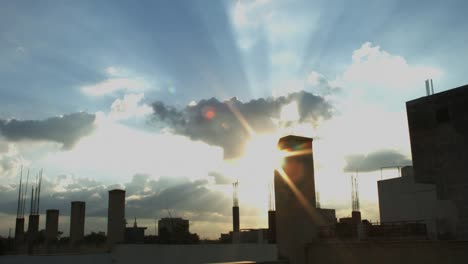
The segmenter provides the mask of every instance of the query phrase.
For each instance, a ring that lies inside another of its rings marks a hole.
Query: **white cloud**
[[[402,56],[390,54],[377,45],[373,46],[371,42],[366,42],[358,49],[353,52],[352,59],[352,63],[336,81],[341,86],[351,89],[395,90],[400,92],[418,89],[424,86],[424,80],[431,78],[436,80],[442,76],[442,72],[439,68],[421,65],[410,65]]]
[[[10,143],[0,138],[0,180],[5,181],[11,180],[15,178],[19,175],[20,171],[22,165],[28,165],[29,161],[25,160],[19,151],[14,143]]]
[[[110,76],[117,76],[121,75],[122,71],[123,70],[119,68],[114,66],[111,66],[107,68],[106,67],[105,72]]]
[[[144,104],[140,104],[144,96],[143,92],[138,94],[127,94],[121,99],[117,99],[112,103],[111,108],[109,115],[112,119],[117,120],[121,120],[128,119],[134,117],[138,118],[139,117],[143,117],[153,112],[151,106]]]
[[[146,82],[140,78],[111,78],[95,84],[88,85],[81,87],[81,91],[85,94],[89,96],[101,96],[109,94],[122,90],[131,91],[131,92],[140,91],[146,88],[147,86]]]

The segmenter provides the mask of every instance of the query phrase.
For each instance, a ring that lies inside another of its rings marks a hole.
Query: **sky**
[[[0,5],[0,235],[6,235],[14,225],[19,177],[29,172],[32,180],[42,167],[44,176],[40,213],[49,208],[60,208],[60,229],[68,235],[70,202],[74,200],[86,201],[86,232],[106,230],[107,190],[123,187],[126,191],[126,216],[129,222],[136,216],[140,225],[148,227],[147,233],[154,234],[154,220],[170,215],[190,219],[190,230],[199,234],[201,238],[218,238],[220,233],[231,230],[232,182],[239,181],[241,228],[266,227],[269,189],[277,161],[276,144],[279,137],[292,134],[314,138],[315,179],[321,207],[336,208],[338,217],[349,216],[351,211],[351,175],[358,171],[361,208],[364,218],[379,221],[376,180],[398,176],[395,170],[380,171],[380,167],[411,165],[411,155],[405,108],[405,102],[425,95],[424,80],[432,78],[436,93],[467,84],[463,62],[468,61],[466,1],[358,1],[241,1],[171,1],[3,1]]]

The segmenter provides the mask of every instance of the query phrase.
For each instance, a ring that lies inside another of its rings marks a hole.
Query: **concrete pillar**
[[[31,243],[35,242],[37,238],[38,233],[39,221],[39,215],[29,215],[28,231],[28,241]]]
[[[82,241],[84,237],[85,214],[85,202],[81,201],[72,201],[71,204],[70,227],[70,241],[72,245],[75,245]]]
[[[270,210],[269,212],[268,210],[268,243],[274,244],[275,242],[276,244],[276,211],[274,211]]]
[[[116,243],[124,242],[125,232],[125,190],[115,189],[109,191],[108,210],[108,217],[107,238],[108,244],[111,246]]]
[[[46,211],[46,224],[45,235],[46,243],[49,243],[57,241],[58,231],[59,211],[60,210],[50,209]]]
[[[233,222],[233,230],[234,232],[238,232],[240,231],[240,227],[239,210],[239,206],[233,206],[232,210]]]
[[[24,218],[16,218],[15,233],[15,245],[18,246],[24,243]]]
[[[321,220],[316,208],[316,204],[314,176],[314,167],[312,149],[312,138],[308,138],[296,136],[287,136],[280,139],[278,143],[278,148],[286,155],[281,170],[275,170],[274,176],[276,213],[276,239],[278,247],[279,259],[287,259],[292,264],[303,263],[305,260],[305,244],[312,242],[318,238],[318,226]]]

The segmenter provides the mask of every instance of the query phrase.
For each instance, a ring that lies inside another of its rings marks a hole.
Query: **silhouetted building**
[[[27,234],[27,239],[29,242],[30,243],[35,243],[38,237],[39,219],[39,215],[35,214],[31,214],[33,215],[29,215],[28,229]]]
[[[145,238],[144,237],[145,230],[148,228],[144,227],[138,227],[137,222],[135,217],[134,223],[132,227],[126,227],[125,230],[125,243],[144,243]]]
[[[85,202],[81,201],[72,201],[71,204],[70,227],[70,241],[73,246],[82,242],[84,237],[85,215]]]
[[[160,243],[171,244],[182,244],[197,243],[199,239],[197,234],[191,234],[189,231],[189,220],[184,219],[180,218],[174,218],[163,218],[158,221],[158,238]]]
[[[23,243],[25,238],[24,237],[24,218],[16,218],[15,231],[15,245],[19,246],[20,245]]]
[[[268,229],[241,229],[238,231],[234,232],[230,232],[226,234],[221,234],[220,239],[219,239],[221,243],[231,243],[254,244],[264,244],[269,243],[268,233]]]
[[[439,200],[437,197],[436,184],[430,184],[416,183],[413,174],[413,169],[410,165],[402,168],[400,177],[378,181],[378,192],[379,198],[380,220],[383,223],[390,223],[408,221],[419,221],[425,224],[427,228],[429,239],[454,238],[456,230],[457,214],[457,210],[454,204],[451,200]]]
[[[115,189],[109,191],[108,212],[108,226],[107,235],[108,243],[111,245],[118,243],[124,242],[125,236],[125,190]]]
[[[435,184],[437,197],[440,200],[452,200],[457,208],[457,219],[456,230],[457,238],[468,239],[468,176],[468,128],[468,85],[457,88],[410,101],[406,103],[414,172],[415,183]]]
[[[57,240],[58,236],[58,228],[59,214],[59,210],[51,209],[50,209],[46,211],[46,221],[45,238],[47,243],[55,242]]]
[[[282,168],[275,170],[274,177],[274,181],[276,212],[276,238],[278,246],[279,259],[288,259],[292,264],[297,263],[302,263],[304,255],[304,245],[317,239],[318,235],[318,230],[317,226],[321,223],[317,213],[316,206],[314,175],[314,167],[312,149],[312,138],[301,137],[297,136],[287,136],[280,139],[278,143],[278,148],[287,155],[285,156]]]
[[[268,212],[268,242],[271,243],[276,243],[276,211],[270,210]]]

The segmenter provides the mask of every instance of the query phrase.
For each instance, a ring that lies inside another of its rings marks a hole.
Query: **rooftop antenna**
[[[356,170],[356,173],[351,175],[351,179],[352,195],[352,211],[359,211],[360,209],[359,199],[358,184],[358,170]]]
[[[239,206],[238,195],[238,179],[237,181],[233,183],[233,206],[237,207]]]
[[[268,197],[269,201],[268,199],[269,204],[268,205],[269,211],[274,211],[275,209],[275,205],[273,195],[273,188],[271,184],[268,184]]]
[[[37,194],[37,201],[36,214],[39,214],[40,200],[40,196],[42,181],[43,169],[41,169],[39,175],[38,191]]]
[[[27,191],[29,179],[29,170],[28,168],[27,177],[26,184],[26,188],[24,189],[22,201],[22,207],[21,216],[24,217],[25,210],[26,204],[27,195]]]
[[[318,192],[316,192],[316,208],[321,208],[320,201],[320,193]]]
[[[433,82],[432,79],[429,79],[425,80],[426,91],[426,95],[428,96],[434,94]]]
[[[22,171],[23,167],[21,165],[20,180],[18,193],[18,197],[17,212],[17,218],[21,217],[20,216],[22,200]]]
[[[434,90],[433,83],[432,79],[430,79],[431,90],[432,94],[434,94]]]
[[[425,80],[426,94],[426,96],[429,96],[430,95],[429,80]]]

